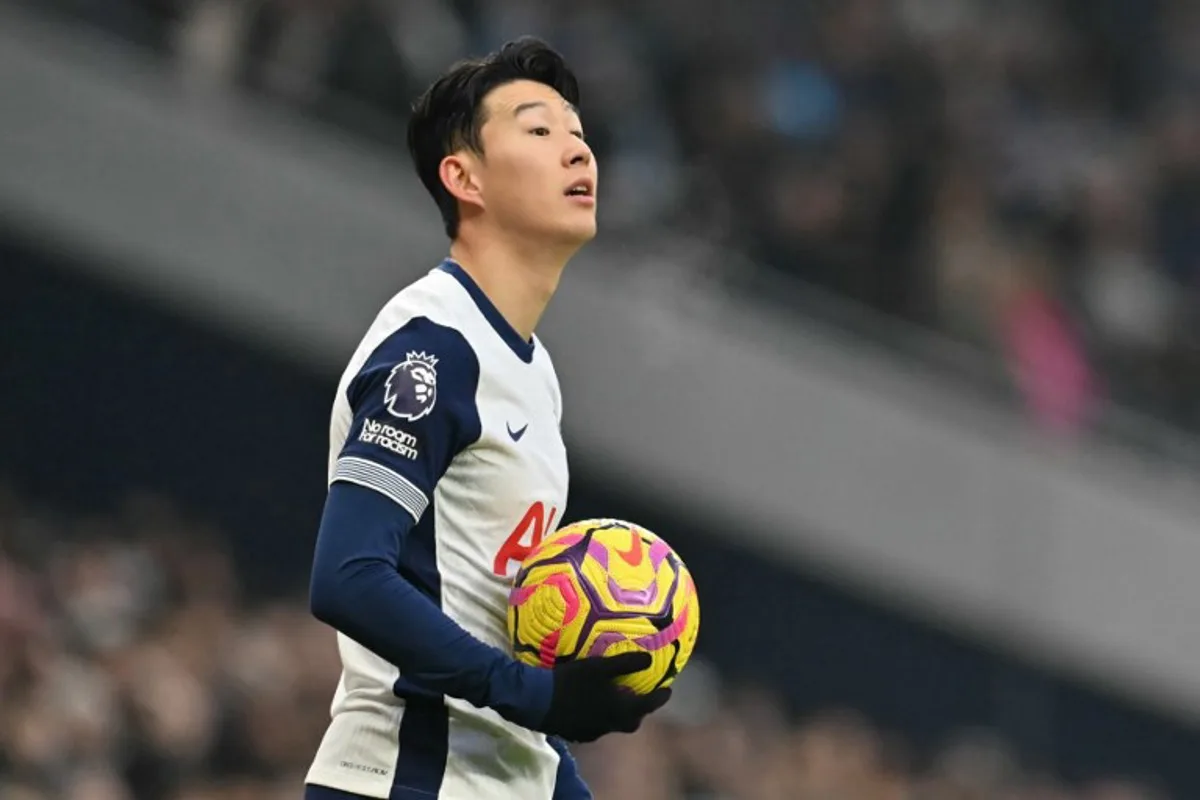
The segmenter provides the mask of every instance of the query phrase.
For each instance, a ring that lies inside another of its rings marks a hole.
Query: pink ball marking
[[[566,574],[558,573],[548,577],[544,583],[557,588],[566,605],[563,620],[563,625],[571,624],[580,612],[580,601],[574,585]]]
[[[557,589],[565,604],[563,618],[559,627],[551,631],[539,644],[539,661],[543,667],[554,667],[558,646],[562,636],[562,628],[568,625],[578,617],[581,606],[578,594],[568,575],[559,573],[548,577],[540,584],[514,588],[510,594],[510,604],[517,606],[524,604],[538,589],[548,586]]]
[[[551,668],[555,665],[558,645],[561,638],[561,630],[555,630],[543,639],[539,647],[539,661],[542,667]]]
[[[515,587],[511,590],[509,600],[510,605],[519,606],[524,604],[540,589],[546,586],[557,588],[566,605],[564,613],[563,624],[568,624],[574,620],[578,614],[580,609],[579,598],[574,586],[567,575],[559,573],[550,576],[538,584]]]
[[[664,540],[655,540],[651,545],[649,551],[649,558],[652,565],[656,571],[671,552],[669,545]]]
[[[652,652],[664,648],[677,640],[686,627],[689,615],[689,606],[685,606],[679,616],[665,629],[656,633],[636,639],[635,643],[646,650]]]
[[[513,606],[519,606],[524,604],[540,587],[538,584],[533,586],[525,586],[515,587],[510,591],[509,604]]]

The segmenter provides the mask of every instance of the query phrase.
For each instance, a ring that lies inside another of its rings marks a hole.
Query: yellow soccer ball
[[[652,655],[651,667],[618,680],[640,695],[671,684],[690,659],[699,631],[699,605],[695,585],[687,567],[667,542],[644,528],[619,520],[597,519],[573,523],[545,538],[522,562],[509,597],[508,628],[515,656],[523,662],[547,668],[576,658],[599,657],[640,650]]]

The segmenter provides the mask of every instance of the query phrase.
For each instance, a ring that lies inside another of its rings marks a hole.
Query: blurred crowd
[[[536,32],[566,52],[584,83],[585,129],[602,162],[605,225],[629,235],[671,227],[740,251],[772,269],[729,279],[777,298],[774,279],[784,276],[964,341],[1004,362],[1031,414],[1052,431],[1073,431],[1090,425],[1106,399],[1200,431],[1200,3],[1188,0],[500,0],[15,0],[82,19],[155,52],[179,77],[181,90],[216,98],[232,86],[402,153],[408,103],[454,56],[487,51],[506,38]],[[332,632],[310,618],[303,595],[265,599],[236,571],[219,533],[184,517],[159,498],[136,497],[112,515],[73,519],[0,493],[0,799],[11,800],[294,800],[326,721],[338,667]],[[1030,768],[987,732],[967,732],[933,753],[917,752],[849,710],[794,720],[766,692],[729,688],[698,661],[685,672],[676,699],[634,736],[610,738],[576,752],[600,800],[1163,800],[1160,792],[1117,780],[1070,785]]]
[[[1190,0],[872,0],[577,0],[37,0],[142,43],[167,58],[187,85],[200,90],[235,85],[375,140],[402,155],[402,128],[411,98],[455,56],[487,51],[511,35],[538,33],[567,53],[585,85],[585,128],[603,163],[606,229],[633,232],[668,227],[706,237],[816,287],[902,319],[945,332],[1009,368],[1010,385],[1044,426],[1065,433],[1088,427],[1109,402],[1200,431],[1200,352],[1197,287],[1200,270],[1200,5]]]
[[[328,721],[329,704],[339,671],[333,632],[309,617],[303,597],[256,598],[252,581],[240,579],[216,531],[186,519],[159,498],[135,498],[113,515],[70,518],[18,502],[14,495],[0,493],[0,796],[6,800],[298,800],[305,770]],[[598,800],[1166,800],[1166,796],[1133,784],[1107,780],[1073,788],[1025,769],[1003,743],[984,731],[963,733],[930,758],[908,750],[902,740],[848,711],[836,711],[798,720],[788,718],[768,690],[724,688],[712,669],[699,659],[684,672],[671,703],[634,736],[613,736],[575,751]]]
[[[133,500],[118,515],[75,520],[32,510],[5,496],[0,503],[0,797],[10,800],[297,800],[306,764],[323,730],[339,665],[330,632],[310,618],[302,601],[245,604],[230,558],[211,531],[182,519],[167,504],[151,499]]]

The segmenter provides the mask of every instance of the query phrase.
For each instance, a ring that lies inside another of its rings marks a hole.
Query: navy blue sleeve
[[[557,737],[551,736],[548,741],[558,754],[560,758],[552,800],[592,800],[593,796],[590,790],[578,772],[577,765],[566,744],[563,740]]]
[[[374,350],[347,388],[347,400],[353,414],[348,436],[335,466],[333,480],[361,484],[389,497],[417,522],[423,516],[436,485],[456,455],[480,437],[480,423],[475,401],[480,372],[477,356],[460,332],[418,316],[392,334]]]
[[[318,534],[310,588],[312,614],[398,667],[405,681],[426,690],[464,699],[480,707],[490,707],[517,724],[536,729],[549,707],[553,679],[551,672],[521,664],[507,654],[476,639],[441,611],[430,541],[415,536],[414,528],[430,531],[429,500],[452,459],[479,437],[479,418],[474,404],[480,369],[475,354],[459,332],[417,317],[378,346],[346,389],[353,420],[337,462]]]
[[[310,590],[310,604],[315,616],[397,666],[408,680],[432,691],[467,700],[477,706],[494,708],[504,717],[526,727],[536,728],[548,709],[553,682],[551,671],[525,665],[470,635],[440,610],[437,605],[401,576],[397,568],[404,539],[413,524],[407,514],[381,493],[350,483],[335,483],[330,490],[318,534]]]

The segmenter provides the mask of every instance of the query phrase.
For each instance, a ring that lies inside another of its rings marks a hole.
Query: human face
[[[482,207],[502,228],[530,237],[579,247],[596,234],[596,201],[597,171],[593,153],[584,140],[578,112],[552,87],[523,79],[497,87],[484,100],[485,121],[481,129],[483,156],[475,166]]]

